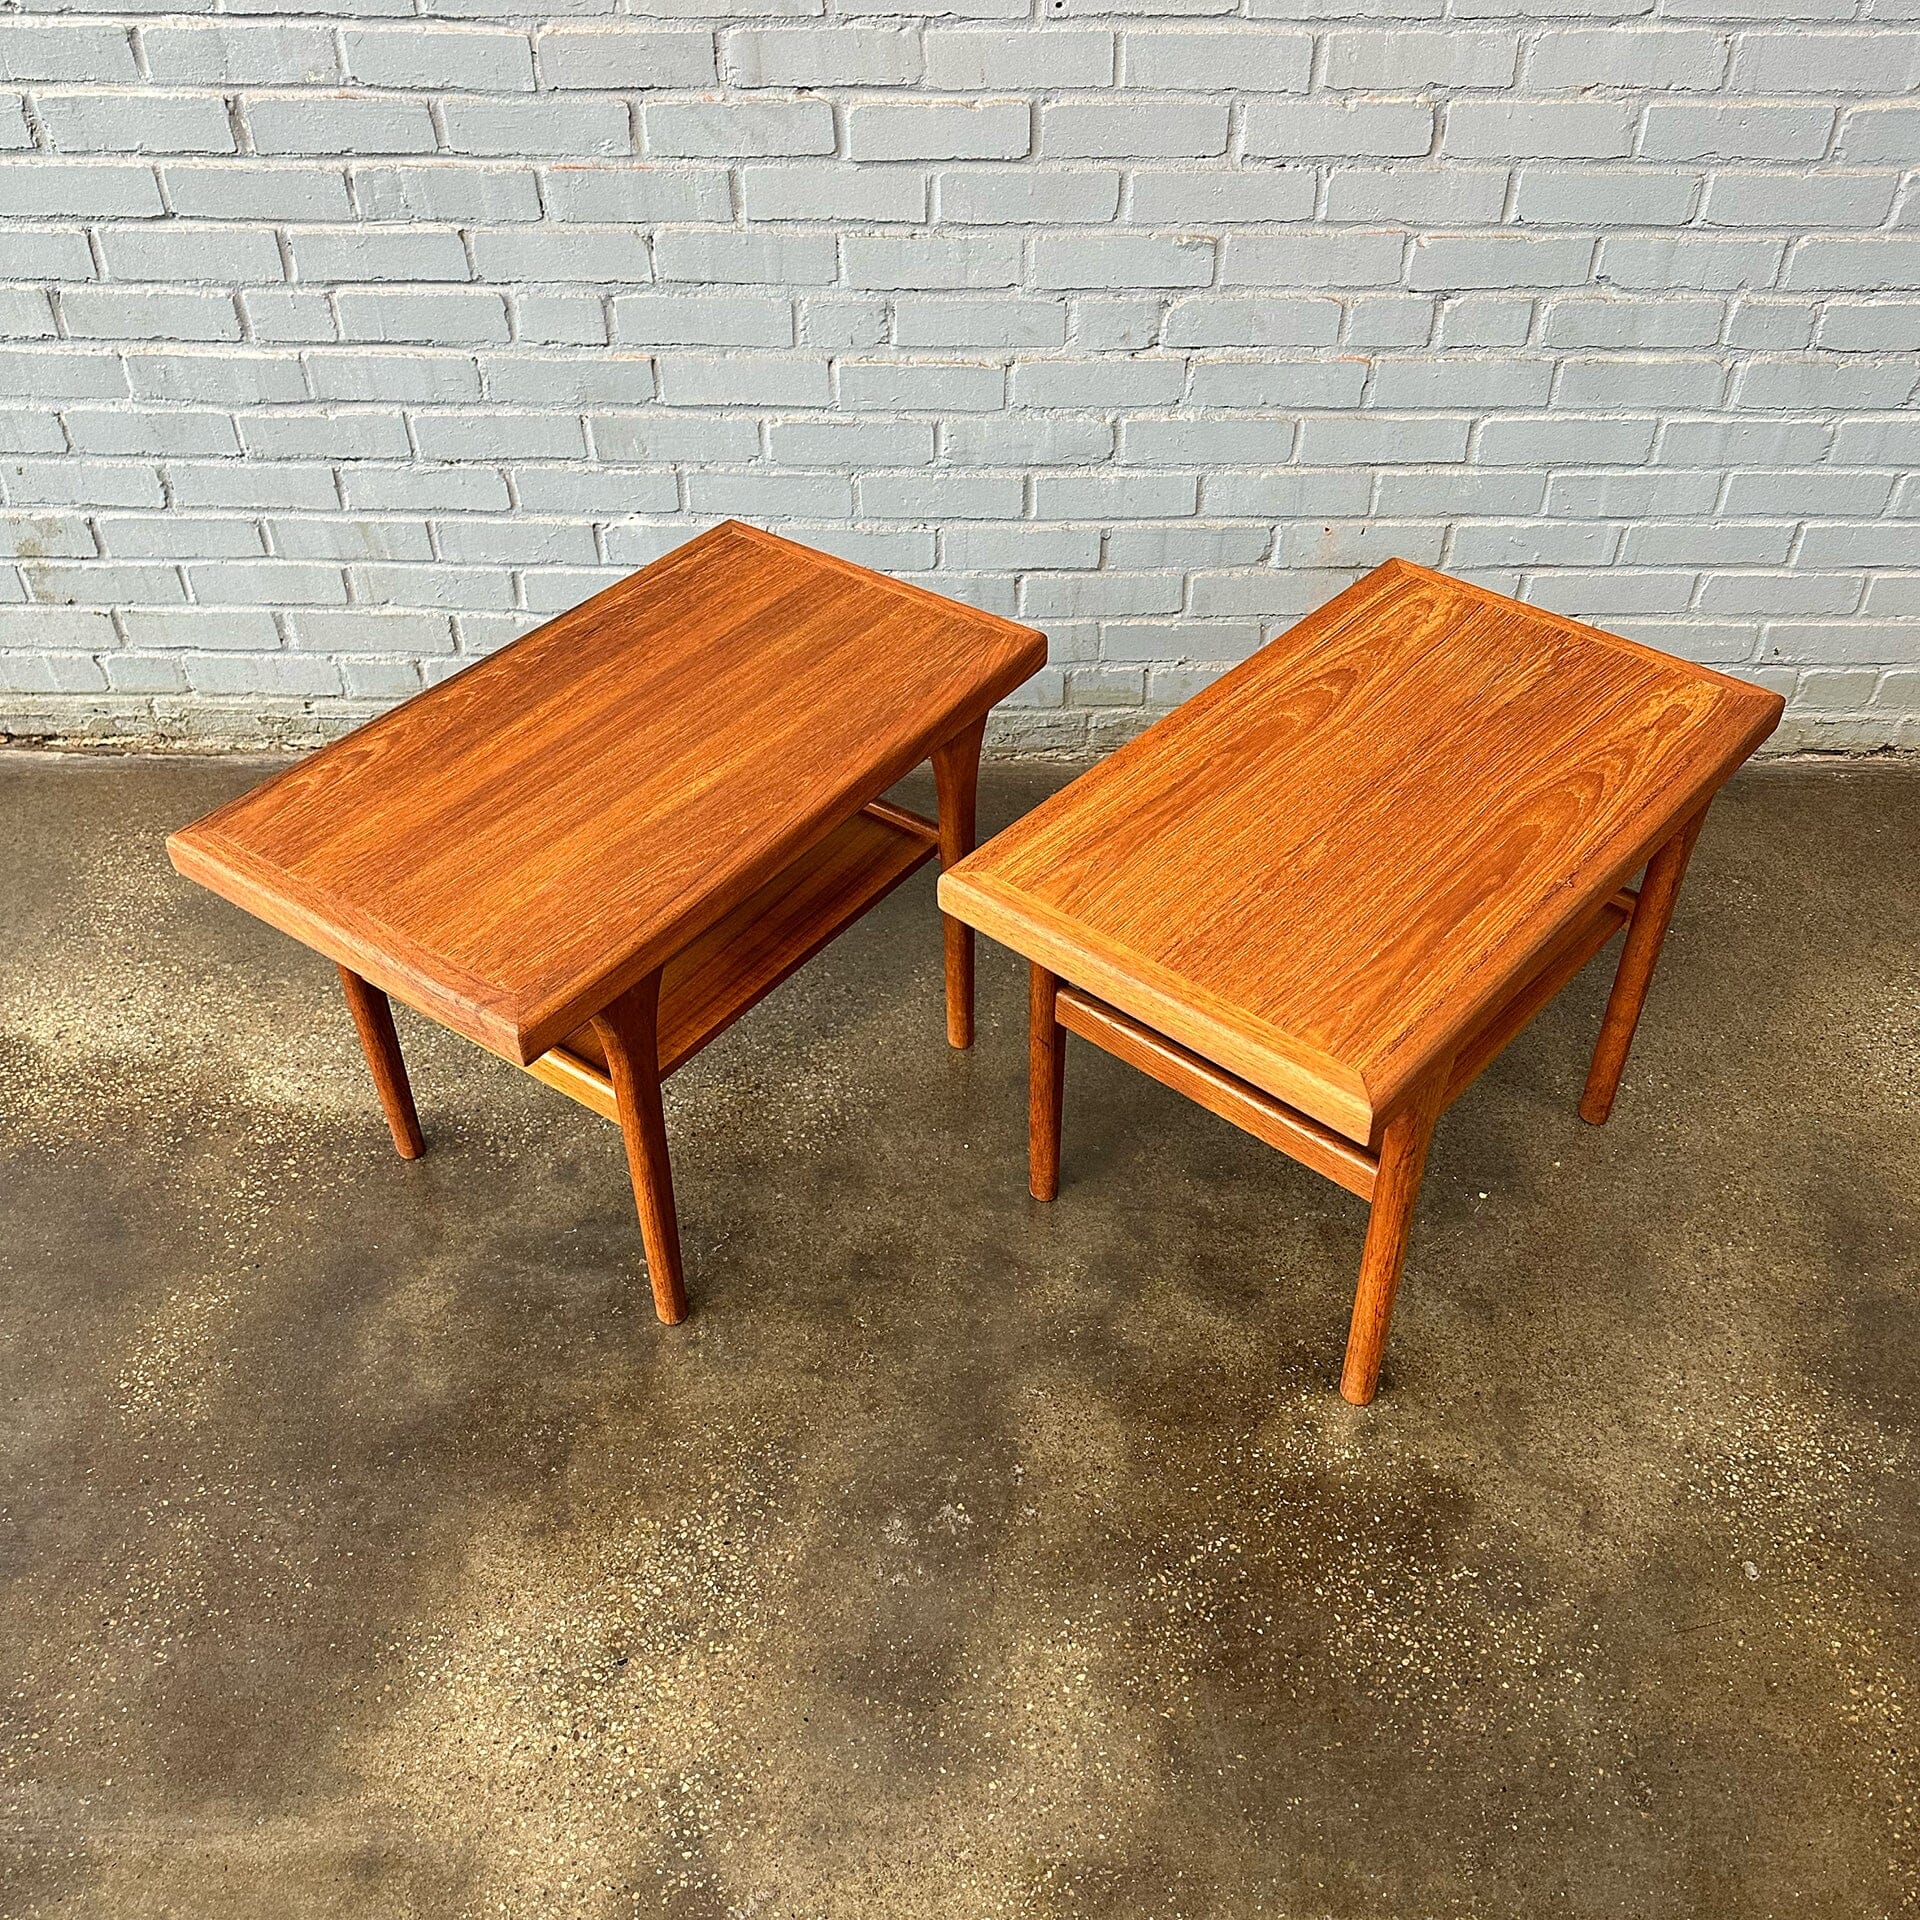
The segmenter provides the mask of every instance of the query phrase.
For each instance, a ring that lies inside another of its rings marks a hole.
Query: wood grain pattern
[[[417,1159],[424,1151],[424,1142],[387,996],[346,967],[338,968],[342,986],[396,1148],[402,1159]]]
[[[932,758],[936,781],[940,852],[943,868],[950,868],[975,849],[976,839],[976,811],[979,762],[985,726],[985,715],[935,750]],[[974,933],[965,922],[942,915],[946,1004],[949,1045],[961,1049],[970,1048],[974,1037]]]
[[[1058,1197],[1064,1092],[1065,1032],[1058,1018],[1059,981],[1036,964],[1030,968],[1029,1047],[1029,1189],[1033,1198],[1049,1202]]]
[[[1609,998],[1578,1112],[1591,1124],[1603,1125],[1610,1115],[1635,1031],[1674,910],[1689,859],[1705,821],[1704,807],[1661,847],[1650,859]]]
[[[171,837],[175,867],[456,1030],[525,1065],[744,901],[841,820],[947,741],[1045,662],[1038,632],[730,521]]]
[[[1378,1165],[1372,1155],[1341,1136],[1075,988],[1061,988],[1055,1003],[1059,1024],[1363,1198],[1372,1198]]]
[[[658,1067],[657,1018],[660,977],[657,971],[633,985],[595,1017],[594,1030],[613,1085],[657,1316],[664,1324],[678,1324],[686,1318],[687,1306]]]
[[[1401,561],[1388,562],[942,876],[941,906],[1143,1023],[1357,1142],[1370,1143],[1415,1086],[1531,977],[1570,925],[1588,918],[1778,724],[1778,695]]]

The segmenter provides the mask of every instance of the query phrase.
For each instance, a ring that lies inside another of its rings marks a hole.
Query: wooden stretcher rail
[[[675,1071],[922,865],[938,849],[935,823],[886,801],[874,801],[837,828],[666,965],[661,985],[658,1018],[659,1067],[662,1077]],[[589,1026],[529,1064],[524,1070],[609,1120],[619,1121],[614,1089],[601,1040]]]

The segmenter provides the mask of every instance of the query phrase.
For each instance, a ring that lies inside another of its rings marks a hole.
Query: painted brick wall
[[[1061,747],[1111,739],[1190,691],[1387,553],[1439,564],[1782,687],[1796,744],[1920,744],[1920,100],[1913,0],[1411,0],[1046,0],[762,1],[757,16],[707,14],[704,0],[567,0],[535,17],[464,0],[427,19],[402,0],[309,0],[295,11],[79,13],[24,0],[0,16],[0,587],[0,719],[11,732],[298,739],[333,731],[449,672],[724,515],[742,515],[1046,627],[1055,662],[1005,718],[1001,737]]]

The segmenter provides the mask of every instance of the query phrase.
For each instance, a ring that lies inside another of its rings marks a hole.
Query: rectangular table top
[[[1042,634],[740,523],[729,521],[170,837],[176,868],[493,1050],[523,1064],[543,1053],[1045,664]]]
[[[1604,902],[1776,726],[1784,703],[1774,693],[1397,559],[1381,566],[942,876],[942,908],[1350,1138],[1367,1142],[1411,1088],[1523,984],[1557,935]]]

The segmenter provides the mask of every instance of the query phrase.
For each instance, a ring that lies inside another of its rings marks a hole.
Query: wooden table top
[[[543,1053],[1045,664],[1043,635],[737,522],[727,522],[169,838],[176,868],[496,1052],[523,1064]]]
[[[1558,933],[1600,906],[1776,726],[1784,703],[1773,693],[1397,559],[1381,566],[941,877],[942,908],[1354,1140],[1368,1141],[1421,1077],[1525,982]]]

